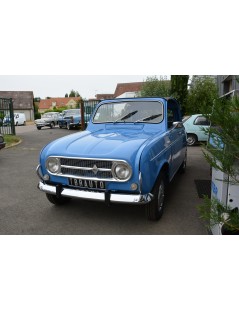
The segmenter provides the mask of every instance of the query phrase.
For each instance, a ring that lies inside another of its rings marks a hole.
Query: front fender
[[[153,140],[147,145],[145,147],[142,153],[140,160],[140,170],[142,177],[142,181],[141,190],[142,194],[151,192],[155,184],[162,169],[165,165],[169,166],[171,159],[171,152],[170,147],[167,146],[167,141],[166,136],[160,136]]]

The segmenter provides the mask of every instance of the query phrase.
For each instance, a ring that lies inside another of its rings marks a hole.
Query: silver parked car
[[[44,114],[43,114],[41,118],[42,119],[39,119],[35,120],[35,123],[38,130],[41,130],[41,128],[46,127],[54,128],[58,123],[59,119],[60,112],[48,112]]]

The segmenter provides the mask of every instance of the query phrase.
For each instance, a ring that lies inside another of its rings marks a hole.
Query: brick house
[[[140,96],[140,93],[144,82],[133,82],[131,83],[118,83],[116,87],[115,92],[114,94],[97,94],[96,97],[97,100],[109,99],[116,98],[125,98],[136,97]]]
[[[81,99],[81,97],[65,97],[61,98],[55,98],[45,99],[41,99],[39,103],[38,108],[39,113],[43,113],[47,110],[52,110],[55,108],[59,108],[63,107],[68,108],[76,108],[76,107]]]
[[[114,94],[97,94],[96,96],[96,100],[101,100],[110,99],[114,98]]]
[[[32,91],[0,91],[0,98],[4,98],[8,99],[11,98],[13,102],[13,108],[14,112],[23,113],[25,114],[27,122],[28,121],[33,121],[34,119],[34,108],[33,104],[34,96]]]
[[[138,97],[140,94],[142,87],[144,83],[145,82],[135,82],[131,83],[118,83],[114,94],[114,98],[133,97]]]

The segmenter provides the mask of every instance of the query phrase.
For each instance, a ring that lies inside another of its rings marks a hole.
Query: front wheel
[[[188,134],[187,137],[187,145],[190,146],[194,146],[198,141],[197,136],[193,134]]]
[[[147,205],[146,206],[146,212],[148,220],[153,221],[158,221],[162,216],[164,211],[165,195],[165,190],[166,180],[164,172],[163,174],[162,172],[158,180],[152,193],[154,196],[153,200]]]
[[[70,130],[71,130],[71,126],[68,122],[67,124],[67,129]]]
[[[41,127],[38,126],[37,129],[40,130],[41,130]]]
[[[60,206],[58,205],[63,205],[67,203],[71,200],[71,198],[60,196],[62,197],[58,197],[55,195],[50,194],[46,193],[46,196],[49,201],[50,202],[55,205]]]

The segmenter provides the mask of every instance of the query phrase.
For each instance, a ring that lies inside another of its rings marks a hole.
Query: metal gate
[[[83,100],[81,104],[81,127],[83,131],[87,126],[88,123],[94,110],[96,106],[100,101],[101,100]]]
[[[11,98],[7,99],[5,98],[0,98],[0,133],[6,135],[15,135],[14,114],[13,111],[13,103]]]

